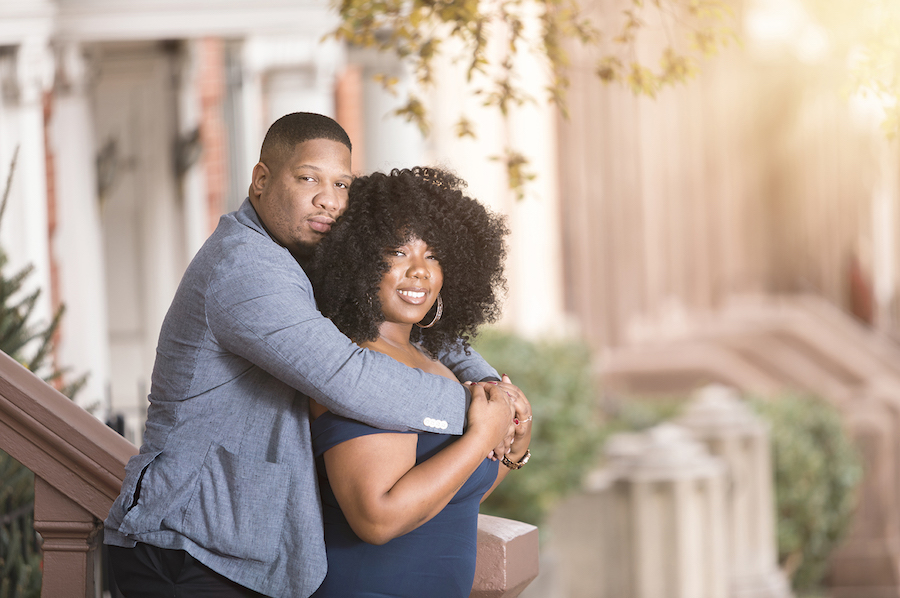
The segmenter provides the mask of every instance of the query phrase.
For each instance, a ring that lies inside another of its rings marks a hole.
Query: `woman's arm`
[[[377,434],[358,437],[339,444],[326,451],[324,457],[327,474],[336,498],[352,529],[364,541],[374,544],[383,544],[420,526],[440,512],[478,467],[486,455],[507,433],[508,423],[515,414],[507,401],[489,400],[483,389],[473,385],[468,429],[458,440],[421,464],[415,465],[417,436],[405,434]],[[313,407],[314,413],[320,408]]]

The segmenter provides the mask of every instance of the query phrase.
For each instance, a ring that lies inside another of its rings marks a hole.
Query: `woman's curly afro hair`
[[[411,340],[418,343],[433,356],[460,343],[466,351],[480,324],[494,321],[500,316],[500,296],[506,290],[502,264],[506,255],[505,236],[508,231],[503,217],[490,212],[477,201],[461,192],[466,184],[451,173],[428,167],[417,167],[393,171],[389,174],[377,173],[355,179],[349,191],[349,207],[328,236],[317,245],[312,278],[319,309],[344,333],[356,342],[375,340],[384,317],[378,295],[379,284],[388,268],[386,253],[414,237],[421,238],[434,252],[443,270],[443,316],[434,326],[426,329],[414,327]],[[436,308],[432,307],[424,321],[431,321]]]

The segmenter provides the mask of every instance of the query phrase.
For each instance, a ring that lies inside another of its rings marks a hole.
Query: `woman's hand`
[[[488,456],[492,461],[515,452],[514,444],[518,441],[519,452],[523,454],[530,442],[531,425],[533,418],[530,404],[521,389],[512,384],[509,377],[503,374],[501,382],[492,381],[479,383],[485,389],[491,399],[501,393],[511,400],[515,409],[514,416],[508,428],[508,432],[502,443],[498,444]]]
[[[516,412],[511,394],[499,388],[496,383],[467,383],[472,395],[472,400],[468,413],[468,426],[465,434],[472,434],[484,439],[487,444],[485,455],[490,451],[499,455],[505,455],[514,435]]]
[[[533,416],[530,403],[520,389],[511,383],[510,378],[504,373],[498,387],[506,392],[514,402],[515,412],[514,425],[515,429],[513,441],[515,448],[520,449],[523,454],[527,446],[528,442],[521,442],[527,437],[530,441],[530,435],[532,426]]]
[[[530,403],[520,389],[511,383],[509,377],[504,374],[500,383],[494,383],[496,388],[504,392],[513,402],[515,410],[513,424],[515,429],[510,449],[506,456],[509,461],[517,463],[524,458],[531,442],[533,417]],[[497,479],[489,491],[482,497],[482,501],[487,498],[512,469],[502,463],[499,468]]]

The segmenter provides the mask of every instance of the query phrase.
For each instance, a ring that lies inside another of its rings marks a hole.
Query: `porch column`
[[[704,444],[713,456],[719,457],[727,464],[730,493],[727,512],[729,585],[731,598],[788,598],[792,595],[785,576],[778,567],[776,546],[774,484],[768,430],[763,422],[753,414],[734,389],[720,385],[710,385],[697,392],[678,423],[692,431],[695,438]]]
[[[43,575],[41,598],[94,598],[98,596],[95,585],[100,579],[98,572],[100,553],[98,549],[102,539],[102,523],[87,511],[39,477],[35,475],[35,497],[34,528],[43,538]]]
[[[46,38],[32,37],[24,40],[18,48],[16,59],[18,98],[17,128],[19,151],[14,180],[14,187],[4,219],[8,221],[3,229],[10,234],[4,241],[4,247],[10,255],[13,269],[30,264],[36,269],[28,281],[30,289],[42,288],[35,314],[38,319],[49,320],[51,313],[50,269],[48,235],[48,215],[44,132],[43,95],[52,82],[53,62]]]
[[[537,577],[539,569],[539,551],[538,528],[526,523],[485,515],[478,515],[477,560],[474,584],[470,598],[515,598]]]
[[[608,464],[596,477],[594,487],[597,497],[598,516],[601,520],[600,533],[594,540],[600,547],[600,562],[594,564],[594,569],[572,572],[591,579],[595,585],[590,595],[607,598],[729,598],[727,560],[724,555],[726,510],[725,469],[721,460],[710,455],[704,446],[692,438],[689,431],[673,424],[662,424],[643,433],[623,433],[612,436],[605,446]]]
[[[55,237],[51,239],[53,255],[59,267],[60,296],[68,311],[62,321],[58,349],[59,362],[70,369],[75,376],[90,372],[85,388],[78,395],[77,402],[82,405],[100,405],[93,414],[103,421],[108,417],[109,399],[107,395],[110,372],[104,250],[97,187],[96,162],[97,146],[94,134],[94,122],[89,102],[87,74],[89,70],[80,44],[71,43],[61,48],[59,55],[60,65],[48,138],[55,158],[55,179],[57,223]]]

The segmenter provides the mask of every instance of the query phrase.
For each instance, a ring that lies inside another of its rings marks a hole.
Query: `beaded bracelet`
[[[517,462],[511,462],[505,454],[501,460],[504,465],[511,469],[516,470],[520,469],[529,461],[531,454],[530,449],[526,449],[526,451],[522,458]]]

